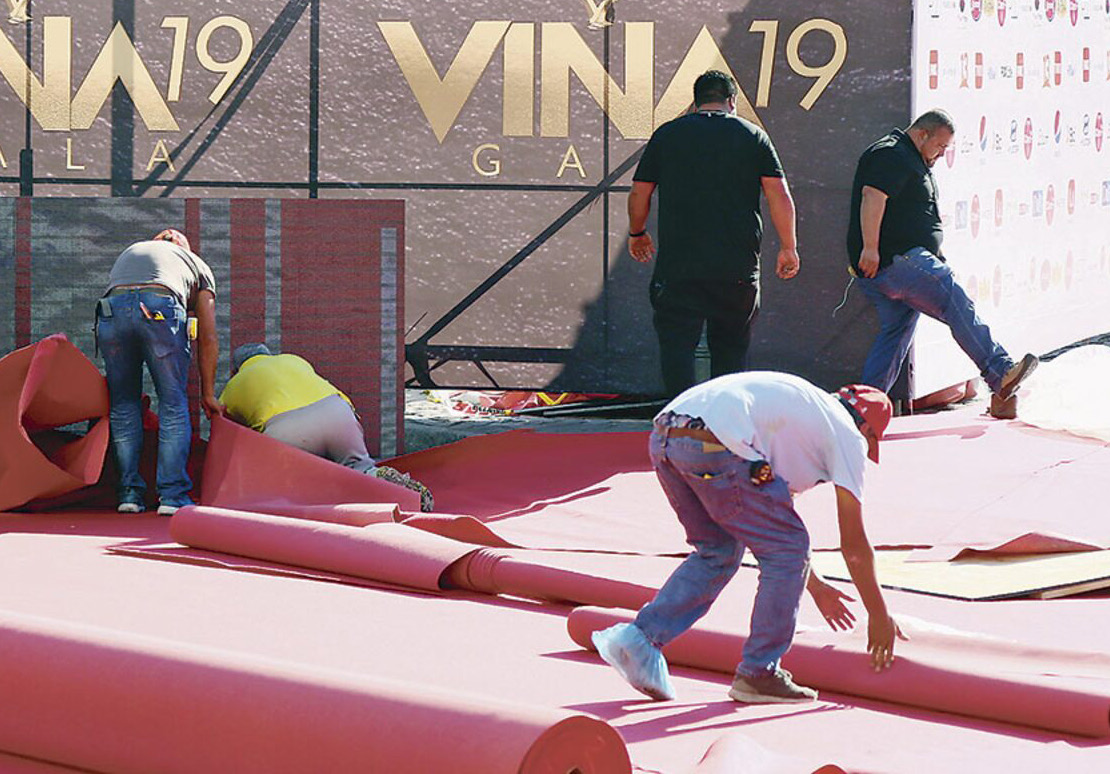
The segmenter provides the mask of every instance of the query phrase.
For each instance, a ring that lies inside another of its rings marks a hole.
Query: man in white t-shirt
[[[634,687],[658,701],[675,697],[661,649],[701,618],[739,568],[745,548],[759,561],[760,573],[748,636],[729,696],[737,701],[751,703],[793,703],[816,699],[817,691],[797,685],[779,663],[792,642],[802,591],[807,588],[831,627],[847,629],[855,619],[843,601],[849,598],[809,570],[809,534],[793,507],[793,495],[826,481],[835,485],[842,554],[868,614],[868,648],[874,669],[884,669],[892,663],[894,640],[902,634],[887,609],[875,575],[873,551],[864,530],[861,505],[866,456],[878,463],[878,444],[892,416],[888,396],[872,386],[850,385],[831,395],[798,376],[771,372],[749,372],[722,376],[691,388],[672,400],[656,418],[649,446],[655,472],[694,549],[631,624],[619,624],[592,635],[600,653]]]

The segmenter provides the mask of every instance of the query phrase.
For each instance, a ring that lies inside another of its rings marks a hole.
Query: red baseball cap
[[[187,250],[191,250],[191,246],[186,236],[176,229],[165,229],[154,236],[152,241],[168,241],[181,247]]]
[[[893,408],[888,396],[882,391],[869,385],[854,384],[842,387],[837,393],[843,404],[847,407],[860,428],[865,424],[871,429],[874,437],[868,439],[868,457],[876,463],[879,463],[879,444],[891,419]]]

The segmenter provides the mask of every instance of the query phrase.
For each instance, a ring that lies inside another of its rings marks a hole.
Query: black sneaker
[[[779,668],[758,676],[736,675],[728,694],[733,700],[744,703],[801,703],[815,700],[818,696],[818,691],[807,687],[800,686],[793,682],[792,675],[784,669]]]
[[[1035,370],[1039,363],[1039,359],[1034,354],[1026,354],[1020,361],[1012,366],[1004,375],[998,390],[996,394],[1000,401],[1006,401],[1016,392],[1023,381]]]

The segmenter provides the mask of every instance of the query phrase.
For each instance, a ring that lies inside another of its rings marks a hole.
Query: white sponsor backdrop
[[[1027,351],[1041,353],[1086,337],[1110,331],[1110,146],[1110,0],[916,0],[912,98],[915,115],[936,106],[951,112],[957,131],[953,149],[935,165],[945,229],[944,253],[996,338],[1016,357]],[[916,393],[922,395],[975,376],[976,369],[953,342],[946,327],[923,319],[916,338]]]

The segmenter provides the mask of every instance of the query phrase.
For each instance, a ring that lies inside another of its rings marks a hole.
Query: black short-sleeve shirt
[[[889,266],[894,255],[901,254],[915,247],[923,247],[940,258],[943,234],[937,199],[937,187],[932,173],[909,136],[902,129],[895,129],[866,149],[859,160],[853,182],[847,246],[850,264],[856,269],[863,246],[860,216],[863,186],[870,186],[884,192],[888,197],[880,230],[880,267]]]
[[[762,221],[760,213],[761,177],[784,177],[780,160],[766,132],[747,120],[722,112],[699,112],[687,114],[660,126],[648,141],[633,180],[657,183],[659,252],[654,273],[655,278],[678,278],[758,281]]]

